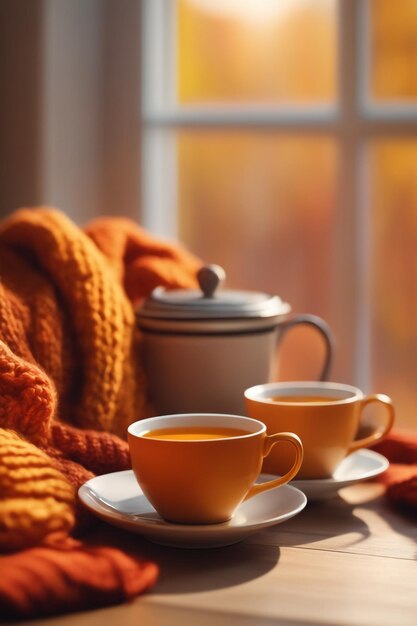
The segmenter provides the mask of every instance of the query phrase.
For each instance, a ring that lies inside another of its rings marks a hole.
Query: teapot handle
[[[329,325],[320,317],[310,314],[301,314],[299,315],[295,315],[280,323],[279,328],[282,333],[285,333],[293,327],[301,324],[311,326],[317,329],[324,340],[326,352],[323,366],[319,380],[324,381],[328,379],[329,374],[332,363],[334,350],[334,340]]]

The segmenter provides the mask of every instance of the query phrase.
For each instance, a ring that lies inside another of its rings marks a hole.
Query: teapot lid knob
[[[226,274],[224,270],[221,266],[214,264],[202,266],[196,275],[199,283],[200,288],[203,293],[205,298],[213,298],[217,289],[221,283],[223,283],[226,277]]]

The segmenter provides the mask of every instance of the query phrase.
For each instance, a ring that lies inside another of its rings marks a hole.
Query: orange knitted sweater
[[[57,210],[46,208],[19,210],[0,226],[0,551],[14,551],[48,542],[71,531],[77,519],[76,488],[94,474],[129,468],[128,445],[122,440],[130,423],[152,413],[146,392],[146,380],[141,366],[139,334],[135,327],[133,307],[157,285],[194,287],[198,260],[185,251],[154,239],[129,220],[120,218],[103,218],[92,222],[84,232]]]

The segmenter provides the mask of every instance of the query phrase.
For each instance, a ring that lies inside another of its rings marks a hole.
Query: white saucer
[[[375,477],[382,473],[388,468],[389,464],[388,460],[382,455],[371,450],[363,449],[351,454],[342,461],[339,465],[331,478],[326,479],[304,480],[295,480],[290,483],[305,493],[309,501],[316,501],[328,499],[336,496],[339,490],[350,485]]]
[[[307,502],[306,496],[296,488],[288,485],[260,494],[241,504],[230,521],[218,524],[206,525],[186,525],[170,523],[160,517],[141,491],[131,470],[127,470],[94,477],[81,486],[78,493],[81,500],[90,510],[105,521],[122,528],[139,534],[156,543],[175,547],[192,548],[204,548],[225,546],[239,542],[252,533],[265,527],[281,523],[301,512]],[[261,475],[258,482],[262,482],[266,479]]]

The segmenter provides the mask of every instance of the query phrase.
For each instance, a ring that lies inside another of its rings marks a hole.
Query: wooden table
[[[417,515],[414,520],[401,516],[387,507],[380,484],[366,483],[342,490],[339,497],[323,503],[309,504],[301,514],[281,525],[271,527],[234,546],[210,550],[182,550],[158,547],[131,534],[132,541],[139,541],[144,554],[160,563],[161,571],[159,582],[153,591],[128,604],[64,617],[26,622],[31,625],[66,626],[220,626],[251,626],[315,624],[417,626]],[[108,532],[115,538],[123,531],[109,528]]]

